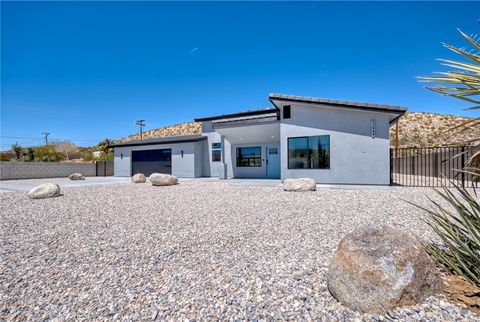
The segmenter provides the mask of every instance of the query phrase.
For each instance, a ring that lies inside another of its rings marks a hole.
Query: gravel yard
[[[29,200],[23,192],[1,193],[0,270],[0,320],[86,319],[167,320],[191,319],[308,320],[407,319],[480,321],[478,317],[442,297],[431,298],[419,306],[396,310],[384,317],[356,313],[339,304],[329,293],[326,287],[325,274],[336,247],[341,238],[356,227],[371,224],[388,224],[425,238],[433,236],[421,219],[424,213],[405,203],[404,199],[428,205],[424,194],[434,195],[430,189],[417,188],[367,189],[323,189],[310,193],[289,193],[274,187],[245,187],[226,182],[187,181],[173,187],[154,187],[149,184],[129,184],[101,185],[62,189],[63,196],[51,199]]]

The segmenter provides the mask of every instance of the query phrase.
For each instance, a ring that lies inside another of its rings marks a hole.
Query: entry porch
[[[281,151],[280,146],[280,125],[278,121],[268,121],[270,122],[252,123],[243,123],[239,122],[235,123],[219,122],[214,125],[215,130],[221,135],[221,140],[223,167],[225,171],[222,178],[257,178],[280,179],[281,175],[280,156]]]

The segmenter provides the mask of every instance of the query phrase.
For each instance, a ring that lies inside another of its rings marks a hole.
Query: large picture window
[[[316,136],[302,137],[288,138],[288,169],[329,169],[330,165],[330,144],[329,135],[325,135],[321,136]]]
[[[261,167],[261,147],[238,147],[236,150],[237,164],[236,162],[237,167]]]

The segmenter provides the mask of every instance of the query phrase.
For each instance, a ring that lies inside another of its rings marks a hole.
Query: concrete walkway
[[[232,179],[205,178],[204,178],[180,178],[179,181],[182,182],[194,181],[201,182],[224,182],[236,185],[242,186],[246,186],[253,187],[251,186],[264,187],[282,187],[281,180],[277,179],[240,179],[236,178]]]
[[[59,184],[60,187],[74,187],[95,185],[104,184],[111,184],[128,183],[131,181],[130,177],[88,177],[84,180],[74,181],[64,178],[29,179],[0,181],[0,192],[28,191],[34,187],[44,183],[51,182]],[[200,182],[224,182],[235,185],[249,187],[269,187],[282,188],[283,186],[281,180],[277,179],[229,179],[223,180],[216,178],[179,178],[179,182],[189,182],[193,181]],[[357,190],[372,189],[374,190],[395,189],[395,187],[385,186],[351,185],[339,185],[317,184],[317,189],[342,189]]]
[[[73,181],[67,178],[56,178],[34,179],[10,180],[0,181],[0,192],[28,191],[34,187],[44,183],[57,183],[61,188],[68,187],[74,187],[95,185],[108,184],[130,183],[130,177],[86,177],[86,179],[84,180]]]

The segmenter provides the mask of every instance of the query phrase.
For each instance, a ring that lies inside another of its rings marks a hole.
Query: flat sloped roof
[[[182,143],[191,142],[196,142],[201,141],[207,139],[207,137],[198,134],[196,135],[172,136],[168,137],[150,138],[152,139],[137,140],[118,143],[110,145],[109,147],[118,147],[135,146],[143,145],[166,144]]]
[[[350,108],[355,108],[372,110],[376,110],[384,112],[404,113],[407,111],[406,107],[391,105],[361,102],[341,100],[337,100],[311,97],[280,94],[271,93],[269,96],[269,101],[276,100],[295,102],[303,103],[320,104],[324,104],[328,105],[345,107]]]
[[[197,122],[209,121],[214,120],[242,117],[261,115],[268,114],[277,113],[279,109],[275,108],[266,108],[264,109],[252,110],[229,114],[225,114],[216,116],[205,117],[201,118],[195,118],[194,120]]]

